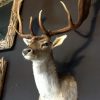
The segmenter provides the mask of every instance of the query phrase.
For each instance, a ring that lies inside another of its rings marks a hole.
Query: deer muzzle
[[[27,54],[32,52],[32,49],[31,48],[27,48],[25,49],[21,52],[25,55],[27,55]]]

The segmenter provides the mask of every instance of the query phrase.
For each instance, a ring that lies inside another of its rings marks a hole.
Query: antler
[[[25,38],[32,38],[34,35],[35,37],[35,35],[32,28],[32,24],[33,20],[32,15],[30,18],[29,29],[31,33],[32,34],[23,33],[23,28],[21,18],[19,12],[20,10],[18,8],[17,19],[18,17],[19,27],[19,32],[16,28],[15,30],[18,34],[20,37]]]
[[[42,9],[39,13],[39,25],[43,33],[48,34],[46,35],[51,36],[59,34],[70,31],[70,30],[74,30],[80,26],[84,21],[87,17],[89,13],[89,9],[91,4],[91,0],[78,0],[78,20],[76,24],[73,23],[71,15],[68,9],[64,3],[65,2],[60,1],[60,2],[64,8],[65,12],[66,11],[68,19],[68,26],[66,26],[63,28],[57,30],[51,31],[46,30],[46,29],[43,24],[42,19]]]
[[[39,25],[43,33],[49,35],[49,33],[46,29],[43,24],[41,14],[42,16],[42,10],[40,10],[39,15],[39,19],[38,17],[39,23]]]

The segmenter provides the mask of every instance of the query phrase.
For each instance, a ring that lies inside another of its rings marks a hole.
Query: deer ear
[[[52,48],[54,48],[61,45],[67,37],[67,35],[62,35],[64,36],[57,37],[54,41],[52,45]]]
[[[23,40],[26,45],[30,45],[31,43],[31,39],[29,39],[23,38]]]

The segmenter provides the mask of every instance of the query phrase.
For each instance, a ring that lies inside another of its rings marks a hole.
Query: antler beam
[[[80,26],[84,21],[87,17],[88,16],[91,3],[91,0],[77,0],[78,2],[78,19],[77,23],[73,23],[71,15],[68,9],[65,4],[61,1],[60,2],[64,8],[65,12],[67,13],[68,21],[68,26],[66,26],[63,28],[57,30],[51,31],[46,30],[46,29],[43,24],[41,19],[42,13],[42,9],[39,13],[39,25],[43,33],[48,34],[49,32],[49,36],[51,36],[59,34],[70,31],[70,30],[74,30]]]
[[[31,16],[30,19],[29,28],[31,33],[29,34],[23,32],[22,20],[21,19],[20,13],[20,9],[18,9],[17,16],[18,21],[19,25],[19,30],[18,30],[14,27],[16,32],[17,32],[20,37],[25,38],[31,38],[35,35],[33,31],[32,26],[33,18]]]
[[[70,30],[74,30],[78,28],[84,21],[87,17],[88,16],[91,3],[91,0],[77,0],[78,2],[78,19],[77,23],[73,23],[73,22],[70,12],[64,3],[65,2],[60,1],[60,2],[62,5],[64,9],[67,14],[68,21],[68,25],[63,28],[56,30],[52,31],[48,31],[43,24],[42,19],[42,10],[40,10],[38,19],[40,28],[41,28],[42,33],[43,33],[50,37],[51,36],[59,34],[70,31]],[[33,21],[32,17],[30,17],[30,21],[29,28],[31,32],[31,34],[24,34],[23,31],[22,23],[19,11],[18,9],[17,17],[19,22],[19,31],[16,30],[16,31],[19,35],[20,36],[23,38],[31,38],[35,36],[35,35],[32,29],[32,19]]]

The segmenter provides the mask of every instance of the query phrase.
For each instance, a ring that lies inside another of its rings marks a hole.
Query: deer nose
[[[30,52],[32,52],[32,49],[30,48],[26,48],[28,49],[25,49],[21,52],[25,55],[26,55]]]

